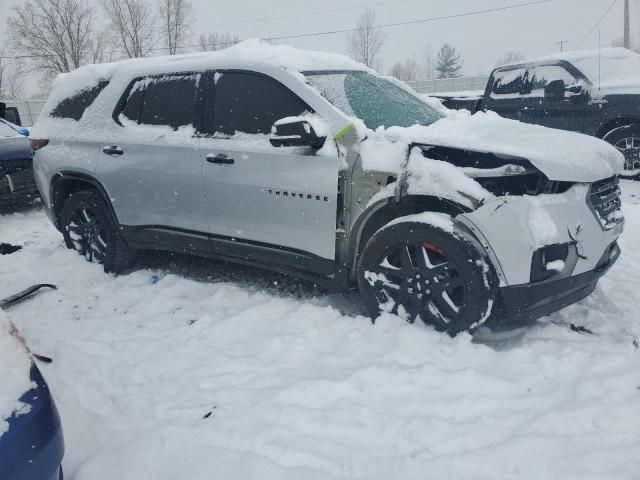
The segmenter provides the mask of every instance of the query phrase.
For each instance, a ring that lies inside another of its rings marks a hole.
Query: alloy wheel
[[[106,256],[108,247],[105,229],[95,213],[88,207],[84,206],[75,209],[71,217],[71,221],[68,226],[69,235],[77,251],[83,254],[88,261],[98,263],[103,263]]]
[[[445,251],[434,243],[415,242],[392,245],[378,260],[375,267],[365,273],[365,278],[375,290],[382,309],[391,313],[403,315],[411,324],[419,317],[424,323],[444,328],[457,319],[465,301],[465,285],[456,265],[448,257]]]
[[[625,170],[635,170],[640,168],[640,137],[630,136],[631,137],[626,137],[618,141],[615,146],[618,150],[622,152],[625,158]]]

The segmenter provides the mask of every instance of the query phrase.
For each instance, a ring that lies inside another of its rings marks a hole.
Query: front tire
[[[632,124],[617,128],[608,133],[603,139],[618,149],[625,156],[625,164],[624,169],[620,174],[621,178],[640,180],[640,125],[636,124]]]
[[[61,227],[66,246],[71,249],[75,250],[89,262],[102,264],[106,273],[118,273],[126,269],[133,259],[134,251],[129,248],[109,207],[100,194],[95,190],[79,191],[71,195],[64,204],[61,213]]]
[[[358,273],[359,290],[366,306],[374,319],[385,312],[399,315],[411,323],[420,320],[425,324],[453,336],[461,332],[474,329],[489,317],[496,293],[493,270],[472,239],[463,232],[447,230],[434,225],[415,221],[411,216],[394,221],[377,231],[367,243],[362,253]],[[441,216],[449,221],[451,217]]]

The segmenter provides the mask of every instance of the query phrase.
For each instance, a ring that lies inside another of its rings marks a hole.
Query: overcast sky
[[[489,72],[503,52],[510,49],[519,50],[529,58],[549,54],[560,49],[554,42],[568,40],[567,48],[575,49],[578,43],[595,24],[613,0],[553,0],[549,3],[495,13],[387,28],[383,56],[385,73],[394,62],[422,52],[428,43],[436,50],[444,41],[453,44],[465,59],[464,75],[473,75]],[[195,17],[193,28],[195,34],[209,31],[228,32],[241,38],[283,36],[353,27],[357,18],[368,5],[376,11],[378,23],[389,23],[456,14],[523,3],[529,0],[325,0],[316,2],[297,0],[223,0],[192,0]],[[346,34],[340,34],[280,41],[297,47],[345,53]],[[622,38],[624,0],[619,1],[600,26],[604,46]],[[25,2],[21,0],[0,0],[0,32],[4,33],[11,6]],[[632,0],[632,31],[636,42],[640,34],[640,15],[639,0]],[[598,48],[597,28],[582,44],[581,48]],[[281,19],[272,17],[325,12],[317,14]]]

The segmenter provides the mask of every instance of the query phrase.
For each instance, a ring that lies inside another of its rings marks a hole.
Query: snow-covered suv
[[[608,144],[591,137],[518,123],[487,112],[471,116],[447,111],[437,101],[422,100],[406,87],[340,55],[312,52],[248,41],[221,52],[136,60],[85,67],[59,77],[32,134],[35,174],[48,216],[64,236],[67,247],[115,272],[125,269],[138,248],[184,252],[266,267],[344,289],[357,285],[373,317],[390,311],[413,323],[416,319],[452,334],[478,326],[494,312],[504,312],[513,321],[527,321],[560,309],[588,295],[619,255],[618,238],[623,229],[617,174],[623,166],[622,154]]]

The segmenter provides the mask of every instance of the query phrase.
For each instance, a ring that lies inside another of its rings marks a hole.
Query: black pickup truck
[[[490,76],[484,94],[480,96],[437,96],[447,107],[455,109],[465,108],[473,112],[491,110],[504,117],[554,128],[575,131],[600,138],[616,146],[625,155],[626,163],[622,176],[640,179],[640,55],[622,48],[611,48],[598,51],[568,52],[537,60],[503,66],[495,69]]]

